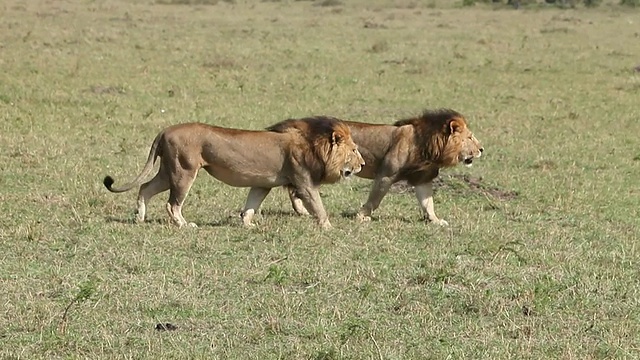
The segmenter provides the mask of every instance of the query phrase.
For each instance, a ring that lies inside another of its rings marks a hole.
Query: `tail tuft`
[[[112,188],[113,183],[114,185],[114,179],[110,176],[106,176],[103,181],[103,183],[105,186],[109,191],[113,191]]]

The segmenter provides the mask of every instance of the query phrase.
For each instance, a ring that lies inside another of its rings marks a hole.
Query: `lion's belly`
[[[203,168],[217,179],[229,185],[237,187],[263,187],[268,188],[286,185],[282,170],[285,161],[281,145],[276,141],[257,141],[253,144],[247,144],[247,141],[230,141],[226,141],[210,145],[203,153],[204,164]]]
[[[239,171],[223,167],[210,165],[203,168],[215,178],[231,186],[240,187],[260,187],[269,188],[281,186],[286,184],[286,180],[277,173],[263,172],[253,171],[250,169]]]

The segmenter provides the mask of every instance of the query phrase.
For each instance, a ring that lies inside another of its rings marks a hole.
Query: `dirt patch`
[[[451,177],[461,180],[468,185],[471,190],[487,195],[491,196],[500,200],[511,200],[515,199],[518,195],[517,191],[508,190],[504,190],[494,186],[486,185],[482,183],[482,177],[477,177],[477,178],[466,175],[455,175]]]
[[[461,191],[470,190],[470,191],[495,198],[499,200],[507,201],[512,200],[518,197],[517,191],[501,189],[497,187],[486,184],[482,182],[482,177],[474,177],[464,174],[459,175],[443,175],[433,180],[434,189],[447,188],[456,191]],[[399,193],[414,192],[413,187],[404,181],[402,181],[392,185],[390,192]]]

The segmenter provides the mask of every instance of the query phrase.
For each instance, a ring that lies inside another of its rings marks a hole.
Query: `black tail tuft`
[[[112,191],[112,185],[114,184],[114,180],[112,177],[108,176],[106,176],[103,181],[103,183],[108,190],[111,191]]]

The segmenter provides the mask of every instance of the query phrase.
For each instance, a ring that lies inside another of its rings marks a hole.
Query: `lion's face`
[[[345,150],[346,154],[345,158],[345,162],[342,168],[341,173],[342,177],[347,178],[361,171],[365,164],[365,162],[355,143],[353,141],[349,141],[349,143],[345,145]]]
[[[361,171],[365,164],[365,162],[357,146],[352,139],[349,131],[349,133],[342,134],[334,133],[333,141],[334,145],[333,154],[334,160],[340,164],[340,174],[342,178],[347,178]]]
[[[447,145],[455,149],[454,153],[457,153],[457,161],[462,163],[468,167],[472,166],[474,159],[481,157],[484,149],[478,139],[474,135],[463,120],[455,119],[450,122],[451,132],[451,136]]]

